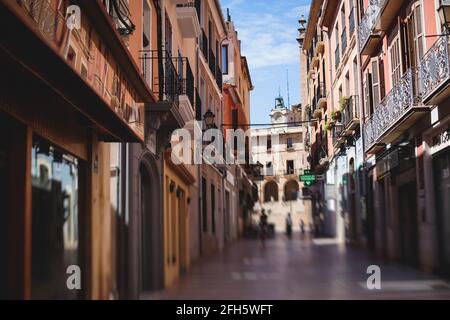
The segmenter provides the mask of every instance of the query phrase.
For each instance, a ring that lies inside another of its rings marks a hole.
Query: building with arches
[[[285,221],[289,212],[292,216],[294,230],[299,230],[302,219],[308,231],[312,222],[310,211],[309,199],[303,197],[302,190],[303,184],[299,181],[299,177],[307,167],[305,147],[305,127],[297,125],[301,117],[301,106],[293,106],[289,108],[285,106],[283,98],[280,96],[275,99],[275,104],[270,114],[271,126],[267,128],[252,130],[252,147],[253,161],[261,163],[264,167],[262,171],[263,178],[256,182],[259,194],[259,205],[255,211],[254,218],[256,222],[263,209],[268,215],[269,224],[274,224],[276,232],[284,232],[286,228]]]

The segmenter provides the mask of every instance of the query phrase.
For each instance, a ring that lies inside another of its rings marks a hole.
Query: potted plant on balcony
[[[334,122],[329,120],[328,119],[325,125],[326,130],[330,131],[332,130],[334,126]]]
[[[341,110],[333,110],[331,114],[331,118],[335,121],[340,121],[341,119]]]
[[[342,111],[348,106],[350,99],[349,97],[344,97],[344,96],[339,99],[340,112],[341,111]]]

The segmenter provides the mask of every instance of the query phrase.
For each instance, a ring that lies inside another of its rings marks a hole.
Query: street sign
[[[316,175],[314,174],[309,170],[305,170],[303,175],[299,175],[301,176],[299,178],[301,182],[303,182],[306,186],[310,186],[313,185],[316,181]]]

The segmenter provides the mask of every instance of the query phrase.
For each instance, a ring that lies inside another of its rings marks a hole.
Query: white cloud
[[[270,13],[259,14],[255,13],[242,13],[235,19],[238,30],[240,39],[242,40],[243,54],[247,56],[251,68],[261,68],[292,63],[298,61],[299,49],[296,41],[297,35],[296,21],[286,15],[277,15]]]

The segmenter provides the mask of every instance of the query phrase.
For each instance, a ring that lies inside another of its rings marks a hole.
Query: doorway
[[[399,187],[399,205],[400,247],[400,258],[402,262],[414,266],[418,266],[419,262],[418,251],[418,241],[417,208],[415,200],[416,198],[416,186],[415,182],[411,182]]]
[[[160,193],[159,172],[153,159],[146,155],[141,162],[139,171],[140,175],[140,205],[141,227],[141,235],[140,239],[141,249],[140,267],[141,283],[141,290],[148,292],[159,290],[163,288],[163,281],[164,277],[162,263],[163,263],[162,252],[163,248],[162,235],[162,228],[163,228],[159,197]]]
[[[447,150],[446,152],[436,156],[433,160],[436,207],[437,215],[438,237],[439,267],[438,272],[443,276],[450,279],[450,151]]]

